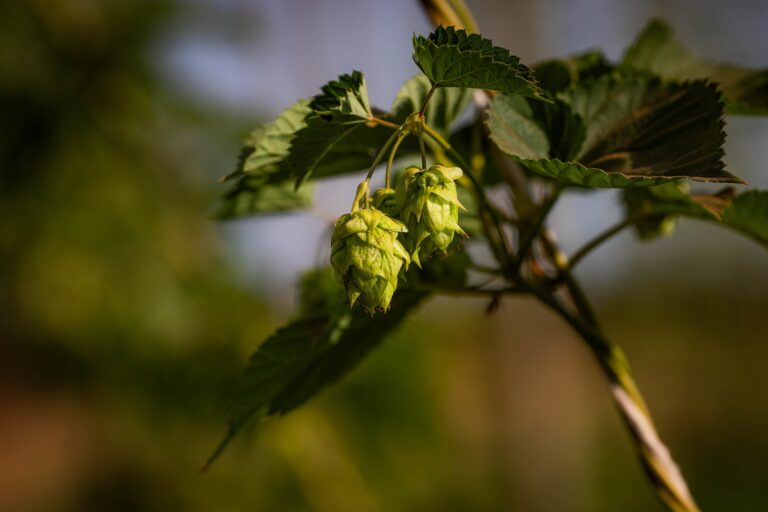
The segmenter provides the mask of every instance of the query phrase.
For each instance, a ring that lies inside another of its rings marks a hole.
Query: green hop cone
[[[410,262],[408,253],[398,239],[398,234],[406,232],[406,228],[401,222],[389,217],[379,210],[372,208],[363,208],[341,216],[336,222],[332,237],[331,264],[339,281],[344,285],[350,305],[354,305],[358,301],[368,312],[373,313],[378,309],[387,310],[398,283],[398,276],[402,267],[406,268]]]
[[[406,168],[398,184],[397,193],[401,219],[409,230],[403,239],[414,262],[420,266],[420,255],[429,256],[438,251],[446,253],[456,234],[466,236],[458,223],[459,209],[465,209],[458,199],[455,181],[463,175],[460,168],[454,167],[450,168],[435,164],[424,171],[416,167]]]
[[[372,196],[372,203],[374,207],[388,216],[396,219],[399,215],[399,206],[396,197],[396,191],[390,188],[382,188],[377,190],[376,190]]]

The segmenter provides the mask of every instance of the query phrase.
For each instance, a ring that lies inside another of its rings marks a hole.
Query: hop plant
[[[406,226],[373,207],[366,207],[344,215],[337,219],[332,236],[331,264],[338,279],[343,285],[351,306],[359,301],[365,310],[372,313],[379,309],[387,311],[393,295],[397,287],[399,274],[404,265],[406,270],[410,262],[409,254],[397,238],[399,234],[407,231]]]
[[[463,175],[461,168],[435,165],[425,170],[415,167],[410,167],[405,170],[398,184],[397,199],[399,204],[400,218],[405,224],[408,230],[405,240],[413,261],[420,266],[420,254],[429,256],[438,251],[446,253],[456,234],[466,236],[458,223],[459,209],[464,209],[458,198],[455,181]]]
[[[372,197],[372,202],[374,207],[389,216],[393,218],[399,217],[399,207],[397,199],[396,191],[390,188],[382,188],[375,191]]]

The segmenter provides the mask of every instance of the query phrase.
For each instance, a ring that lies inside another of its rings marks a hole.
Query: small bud
[[[409,254],[397,238],[399,234],[407,231],[403,224],[374,208],[364,208],[341,216],[336,222],[332,237],[331,264],[339,281],[344,285],[348,299],[353,306],[358,300],[366,310],[372,313],[378,309],[387,310],[398,283],[398,276],[404,264],[406,268],[410,262]]]
[[[398,217],[399,213],[399,207],[396,198],[395,190],[388,188],[382,188],[375,191],[372,197],[372,203],[374,207],[388,216],[394,218]]]
[[[438,251],[446,253],[456,234],[465,235],[458,223],[458,210],[464,208],[459,201],[454,181],[462,176],[461,168],[452,168],[436,165],[424,170],[414,167],[406,169],[398,184],[397,197],[400,208],[400,217],[408,228],[408,232],[404,240],[414,262],[420,266],[420,254],[429,256]]]

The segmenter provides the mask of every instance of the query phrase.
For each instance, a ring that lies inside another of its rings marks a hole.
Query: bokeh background
[[[563,323],[529,300],[508,300],[489,318],[483,301],[439,299],[422,308],[353,375],[289,416],[255,426],[239,437],[212,470],[202,476],[197,471],[222,434],[228,399],[249,352],[292,312],[297,272],[322,262],[328,220],[346,208],[355,178],[324,182],[314,212],[218,224],[208,218],[222,189],[214,181],[231,170],[242,138],[252,128],[337,75],[357,68],[365,72],[373,104],[388,106],[400,84],[417,71],[410,58],[410,35],[431,29],[416,1],[344,0],[20,0],[0,5],[0,512],[187,510],[191,511],[662,511],[647,485],[592,357]],[[643,245],[626,232],[583,264],[578,273],[595,299],[607,332],[626,348],[659,426],[704,510],[753,511],[768,507],[768,252],[737,234],[683,221],[674,237]],[[768,3],[761,1],[470,0],[483,33],[529,62],[599,46],[615,59],[651,16],[664,15],[694,52],[752,67],[766,66]],[[768,119],[728,118],[727,165],[754,186],[768,188]],[[567,250],[611,224],[619,214],[617,195],[603,192],[566,197],[552,219]]]

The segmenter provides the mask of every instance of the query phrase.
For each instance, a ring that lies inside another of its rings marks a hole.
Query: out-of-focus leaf
[[[228,431],[225,437],[208,461],[208,466],[218,457],[229,442],[249,421],[258,418],[284,414],[299,406],[327,385],[336,382],[355,368],[369,352],[400,324],[406,315],[427,296],[425,292],[403,291],[396,294],[388,313],[372,317],[360,311],[347,310],[343,315],[325,313],[295,321],[278,331],[263,343],[252,357],[242,379],[230,413]]]
[[[271,183],[268,178],[245,175],[238,178],[230,190],[223,195],[220,206],[213,217],[221,221],[259,214],[269,214],[289,212],[309,207],[312,203],[313,187],[307,186],[296,189],[292,181],[278,180]]]
[[[570,88],[558,98],[583,120],[586,127],[585,140],[574,161],[543,158],[544,146],[535,142],[542,140],[542,131],[531,131],[531,123],[520,119],[520,109],[510,109],[510,100],[498,98],[491,104],[488,124],[492,137],[500,147],[532,172],[571,185],[602,188],[611,187],[621,188],[656,185],[680,178],[702,181],[744,183],[726,171],[722,162],[724,136],[720,96],[715,86],[701,81],[681,84],[658,85],[651,82],[624,79],[609,76]],[[582,132],[574,131],[574,136],[581,136]]]
[[[663,235],[670,235],[674,229],[677,217],[676,213],[687,213],[693,216],[707,216],[708,212],[688,194],[688,188],[685,182],[678,180],[655,187],[647,187],[628,189],[623,192],[623,201],[627,218],[639,219],[632,225],[639,237],[643,240],[651,240]],[[666,204],[669,211],[665,212],[659,211],[662,204]],[[724,197],[722,201],[728,201]]]
[[[739,231],[768,248],[768,191],[751,190],[738,195],[733,200],[728,207],[723,210],[721,220],[723,224]]]
[[[469,34],[463,30],[457,30],[453,27],[439,27],[427,37],[415,35],[413,39],[414,54],[413,59],[422,71],[436,87],[461,87],[494,90],[510,94],[519,94],[532,97],[541,97],[542,93],[537,84],[530,69],[521,63],[518,57],[511,55],[507,49],[493,46],[493,42],[477,34]]]
[[[536,64],[534,68],[536,78],[543,89],[554,95],[577,83],[598,78],[611,72],[615,68],[606,59],[602,52],[593,50],[576,55],[560,59],[552,59]]]
[[[426,112],[426,122],[433,128],[440,132],[443,136],[447,136],[454,121],[466,108],[471,97],[471,89],[457,87],[437,89],[433,94]],[[431,87],[429,79],[421,73],[405,82],[398,92],[392,107],[392,111],[399,122],[403,122],[408,115],[419,111]]]
[[[640,70],[650,71],[666,80],[677,81],[697,79],[705,79],[718,83],[725,96],[728,113],[767,115],[768,111],[768,69],[755,70],[704,60],[692,54],[676,39],[670,26],[662,19],[654,19],[645,27],[636,40],[627,50],[623,59],[623,66]]]
[[[625,200],[628,216],[660,221],[680,216],[712,221],[735,230],[768,247],[768,191],[751,190],[737,195],[730,188],[711,195],[689,195],[679,187],[666,186],[649,189],[642,189],[627,191],[630,200]],[[638,231],[642,238],[653,238],[657,233],[641,231]]]
[[[275,119],[270,123],[252,132],[245,141],[245,145],[241,153],[236,170],[227,179],[235,178],[245,174],[253,176],[258,175],[270,175],[276,178],[289,179],[292,173],[286,168],[285,162],[289,155],[297,132],[307,126],[306,118],[312,113],[308,100],[300,100],[286,109]]]

